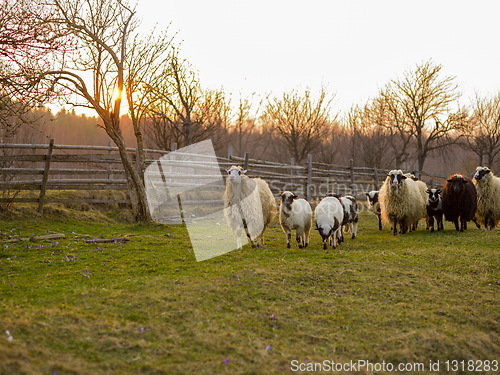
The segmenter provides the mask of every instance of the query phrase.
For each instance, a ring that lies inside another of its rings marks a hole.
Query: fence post
[[[312,154],[308,154],[307,165],[307,177],[306,194],[306,198],[309,203],[311,200],[312,179]]]
[[[54,139],[50,139],[49,144],[48,151],[45,160],[45,166],[40,191],[38,211],[39,213],[43,213],[43,208],[46,192],[47,187],[48,177],[53,150],[54,144]]]
[[[375,184],[376,184],[375,189],[378,190],[379,184],[379,177],[377,168],[374,168],[374,172]]]
[[[249,158],[249,153],[247,152],[245,152],[244,157],[244,163],[243,168],[244,170],[248,170]]]
[[[171,151],[176,151],[177,149],[177,143],[175,142],[171,142]]]
[[[230,160],[232,160],[233,152],[233,146],[229,145],[227,151],[227,158]]]
[[[354,195],[355,195],[355,184],[354,167],[354,160],[352,159],[350,159],[350,170],[351,188],[351,194]]]

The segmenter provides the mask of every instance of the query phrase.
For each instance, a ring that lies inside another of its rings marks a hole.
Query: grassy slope
[[[336,250],[322,251],[318,234],[312,233],[312,244],[307,250],[286,249],[284,237],[275,220],[267,235],[267,246],[263,249],[244,248],[203,262],[195,262],[185,228],[179,226],[112,224],[92,219],[90,212],[86,222],[62,217],[44,220],[11,218],[0,220],[1,236],[43,234],[50,230],[68,235],[56,245],[49,242],[8,244],[8,248],[0,248],[0,373],[118,374],[135,373],[158,374],[257,374],[290,373],[290,361],[355,360],[402,362],[426,362],[430,360],[499,359],[499,267],[500,231],[489,232],[473,229],[457,234],[447,222],[446,231],[432,234],[422,230],[394,238],[387,228],[381,232],[377,231],[375,215],[363,214],[358,239],[349,239]],[[133,233],[128,243],[83,244],[84,237],[116,237]],[[4,330],[9,330],[15,340],[8,341]]]

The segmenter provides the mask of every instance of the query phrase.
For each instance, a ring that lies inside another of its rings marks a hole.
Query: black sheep
[[[442,191],[441,189],[436,189],[427,189],[428,197],[426,203],[426,207],[428,218],[428,227],[432,233],[434,230],[434,219],[437,223],[437,230],[439,231],[444,229],[443,222],[443,213],[442,200],[440,195]]]
[[[467,227],[467,221],[474,220],[477,207],[477,196],[476,189],[471,180],[468,178],[459,174],[456,174],[451,176],[445,181],[442,194],[443,208],[444,215],[446,220],[454,223],[457,231],[463,232]]]

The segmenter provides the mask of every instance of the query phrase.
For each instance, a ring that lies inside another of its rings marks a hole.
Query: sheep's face
[[[401,170],[393,170],[389,172],[388,177],[390,180],[390,186],[395,189],[400,187],[404,181],[408,177],[403,174]]]
[[[240,183],[242,177],[240,177],[248,171],[246,169],[245,171],[242,167],[238,166],[231,166],[230,168],[226,170],[228,174],[228,178],[231,183]]]
[[[452,177],[453,178],[447,179],[448,184],[451,189],[455,194],[460,194],[464,189],[464,185],[469,182],[461,175],[457,174]]]
[[[366,192],[367,200],[370,205],[371,206],[375,205],[378,201],[379,192],[375,190],[373,191],[371,191],[367,193]]]
[[[478,181],[482,180],[483,179],[485,180],[491,176],[490,172],[492,171],[489,168],[485,167],[478,167],[477,166],[476,171],[473,177]]]
[[[289,191],[286,191],[281,194],[281,201],[284,206],[289,210],[293,209],[291,208],[292,204],[295,199],[298,199],[298,196],[295,194]]]
[[[443,191],[440,189],[427,189],[427,193],[429,197],[429,202],[435,202],[439,201],[440,197],[440,193]]]

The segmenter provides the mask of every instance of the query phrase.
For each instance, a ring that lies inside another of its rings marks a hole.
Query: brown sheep
[[[474,220],[477,207],[477,195],[475,186],[469,178],[459,174],[455,174],[451,176],[444,182],[442,196],[444,216],[446,220],[454,223],[457,231],[463,232],[467,227],[467,221]]]

